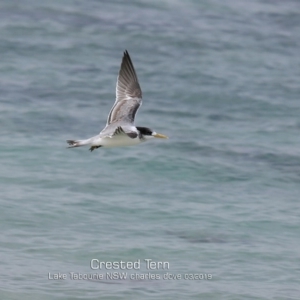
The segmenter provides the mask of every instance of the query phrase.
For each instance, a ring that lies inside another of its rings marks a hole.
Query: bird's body
[[[135,115],[142,102],[142,92],[130,57],[127,51],[125,51],[118,77],[116,89],[116,100],[109,114],[106,127],[97,135],[85,140],[67,140],[70,148],[87,145],[91,145],[90,150],[92,151],[100,147],[117,147],[137,145],[154,137],[161,138],[167,138],[166,136],[157,133],[146,127],[136,127],[134,124]]]

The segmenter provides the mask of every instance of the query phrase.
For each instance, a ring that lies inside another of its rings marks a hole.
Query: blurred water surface
[[[125,1],[67,0],[63,1],[3,0],[0,5],[1,58],[0,63],[0,129],[1,135],[0,160],[1,204],[0,215],[0,295],[2,299],[217,299],[299,299],[300,129],[300,55],[300,1],[234,0],[178,1]],[[154,141],[132,148],[102,149],[89,153],[88,148],[66,149],[65,139],[86,138],[97,134],[104,126],[115,97],[115,82],[124,49],[130,53],[142,86],[144,102],[137,116],[136,124],[149,127],[170,137],[168,141]],[[111,270],[92,270],[89,262],[94,258],[105,262],[142,260],[138,274],[154,273],[162,277],[158,280],[72,280],[70,272],[86,274],[107,273]],[[212,274],[212,280],[163,279],[165,272],[176,274]],[[145,259],[169,263],[170,269],[147,270]],[[67,280],[50,280],[48,272],[67,274]]]

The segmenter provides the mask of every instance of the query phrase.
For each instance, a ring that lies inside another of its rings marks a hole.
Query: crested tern
[[[127,49],[124,53],[120,69],[117,80],[116,89],[116,100],[108,116],[107,123],[104,129],[97,135],[88,139],[82,140],[67,140],[67,144],[71,145],[67,148],[72,148],[87,145],[91,146],[89,150],[92,151],[100,147],[117,147],[137,145],[153,138],[168,138],[167,136],[158,133],[147,127],[139,127],[134,125],[135,115],[142,103],[142,93],[134,67],[128,52]]]

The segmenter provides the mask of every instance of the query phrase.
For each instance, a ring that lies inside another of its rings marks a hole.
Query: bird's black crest
[[[136,127],[142,135],[146,135],[151,136],[153,132],[150,128],[144,127]]]

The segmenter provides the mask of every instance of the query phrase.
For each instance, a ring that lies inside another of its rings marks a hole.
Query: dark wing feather
[[[142,102],[142,93],[135,70],[130,57],[127,51],[125,51],[122,61],[121,66],[118,77],[116,89],[116,100],[114,105],[112,108],[108,117],[107,124],[110,124],[121,120],[130,123],[134,123],[135,115]]]
[[[137,137],[138,135],[138,133],[133,131],[125,132],[121,126],[117,127],[112,136],[121,135],[126,135],[131,138],[132,138],[132,139]]]

